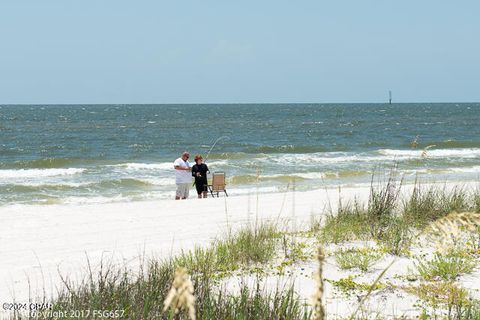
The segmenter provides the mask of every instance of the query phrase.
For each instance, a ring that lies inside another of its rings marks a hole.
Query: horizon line
[[[288,104],[293,105],[320,104],[383,104],[390,105],[389,101],[383,102],[214,102],[210,103],[206,102],[196,103],[192,102],[186,103],[164,103],[166,102],[158,103],[88,103],[0,103],[0,106],[50,106],[54,105],[61,106],[82,106],[105,105],[284,105]],[[392,102],[391,105],[410,104],[470,104],[478,104],[480,101],[432,101],[428,102],[412,101],[407,102]]]

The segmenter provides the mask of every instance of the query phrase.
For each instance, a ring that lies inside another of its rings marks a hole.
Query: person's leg
[[[175,200],[180,200],[182,196],[181,184],[177,184],[177,186]]]
[[[203,184],[202,189],[202,194],[203,198],[207,198],[208,192],[208,186],[206,180]]]
[[[196,182],[195,185],[197,193],[199,199],[203,198],[202,197],[203,188]]]
[[[189,183],[185,183],[187,184],[184,184],[184,190],[182,199],[187,199],[189,195]]]

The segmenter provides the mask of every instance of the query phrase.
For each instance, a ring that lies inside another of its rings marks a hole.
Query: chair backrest
[[[212,175],[212,187],[213,191],[224,191],[225,189],[226,182],[225,181],[225,173],[223,172],[214,172]]]

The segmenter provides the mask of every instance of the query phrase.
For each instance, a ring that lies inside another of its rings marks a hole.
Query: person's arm
[[[174,169],[177,170],[182,170],[182,169],[178,161],[176,161],[172,164],[174,164]]]
[[[191,168],[189,167],[184,167],[176,165],[176,166],[173,167],[177,170],[190,171],[191,171]]]
[[[191,167],[185,167],[181,166],[177,161],[175,162],[174,163],[174,169],[178,170],[189,171],[191,170]]]
[[[194,165],[192,168],[192,176],[195,177],[196,177],[197,173],[198,173],[197,168],[198,170],[198,166]]]

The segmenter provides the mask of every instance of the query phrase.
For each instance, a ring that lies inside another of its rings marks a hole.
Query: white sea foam
[[[173,160],[172,162],[154,163],[129,163],[113,165],[113,167],[116,167],[125,168],[129,170],[173,170]]]
[[[385,161],[390,160],[395,158],[392,157],[375,155],[363,153],[332,152],[326,153],[298,154],[286,154],[273,157],[274,156],[270,156],[264,159],[260,159],[260,161],[265,162],[270,162],[282,164],[298,165],[305,166],[305,164],[315,165],[319,164],[330,163],[334,164],[337,163],[346,163],[360,161]]]
[[[412,169],[406,169],[400,170],[400,173],[409,174],[413,175],[414,174],[442,174],[465,173],[480,173],[480,166],[474,166],[470,167],[456,167],[434,168]]]
[[[43,181],[43,179],[39,180],[28,180],[22,179],[18,181],[14,181],[15,185],[25,186],[32,187],[42,187],[46,188],[51,187],[62,187],[62,186],[75,188],[87,186],[92,185],[92,182],[79,182],[65,181],[55,182]]]
[[[48,169],[12,169],[0,170],[0,178],[30,178],[49,177],[58,176],[73,175],[81,173],[87,169],[81,168],[50,168]]]
[[[306,173],[293,173],[288,175],[288,176],[304,178],[305,179],[321,179],[325,178],[326,174],[322,172],[310,172]],[[283,176],[281,175],[272,175],[272,177],[279,176]]]
[[[461,168],[457,167],[455,168],[451,168],[448,170],[458,173],[480,173],[480,166],[474,166],[472,167]]]
[[[160,185],[158,186],[167,185],[174,185],[175,183],[175,179],[173,178],[148,178],[146,179],[141,179],[143,180],[154,185]]]
[[[278,163],[301,165],[309,164],[336,163],[369,162],[383,162],[399,160],[421,159],[425,150],[407,150],[381,149],[373,152],[354,153],[352,152],[331,152],[304,154],[292,154],[270,155],[256,159],[261,162]],[[427,158],[441,159],[446,158],[471,159],[480,158],[480,148],[461,148],[457,149],[433,149],[427,150],[425,154]]]
[[[82,196],[72,196],[61,199],[61,203],[66,204],[72,205],[85,204],[100,204],[116,202],[128,202],[131,198],[119,195],[117,196],[110,197],[100,196],[86,197]]]
[[[109,167],[123,168],[127,170],[133,171],[150,170],[173,170],[173,161],[171,162],[149,163],[125,163],[121,164],[111,165]],[[208,166],[220,166],[231,165],[233,161],[225,160],[213,160],[208,162]]]
[[[210,166],[221,166],[228,165],[229,163],[229,161],[225,160],[211,160],[213,161],[208,161],[207,165]]]
[[[475,158],[480,157],[480,148],[468,148],[446,149],[435,149],[433,148],[426,151],[426,155],[430,158]],[[384,155],[396,157],[413,158],[420,158],[424,152],[424,150],[404,150],[384,149],[380,149],[379,153]]]

